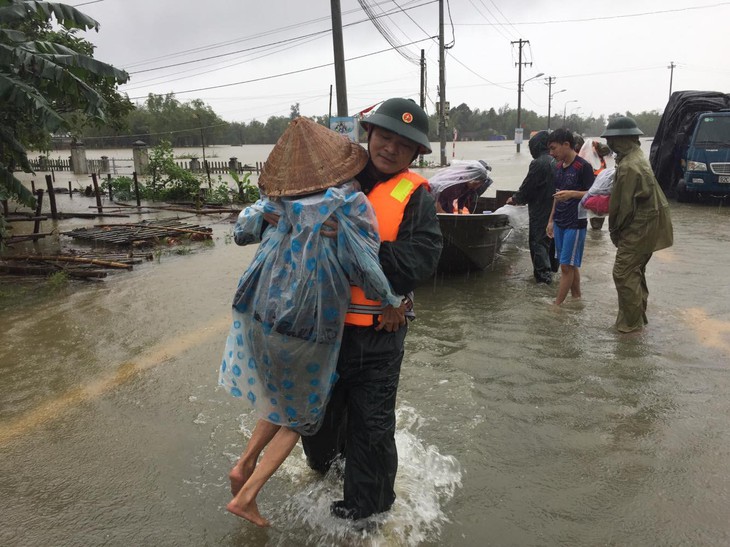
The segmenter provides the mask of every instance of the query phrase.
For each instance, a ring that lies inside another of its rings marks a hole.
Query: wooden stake
[[[137,207],[140,207],[140,198],[138,181],[137,174],[136,172],[133,172],[134,189],[135,193]]]
[[[35,217],[37,218],[41,216],[43,197],[44,190],[40,189],[36,192],[37,200],[37,206],[35,212]],[[40,227],[40,220],[36,220],[34,226],[33,233],[38,235]]]
[[[102,213],[102,205],[98,182],[96,173],[92,173],[91,176],[94,189],[95,196],[98,210],[99,213]]]
[[[46,175],[45,177],[47,185],[51,210],[51,216],[53,220],[56,220],[58,216],[55,198],[55,194],[51,175]]]

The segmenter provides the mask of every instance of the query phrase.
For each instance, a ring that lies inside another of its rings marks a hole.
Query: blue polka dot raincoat
[[[335,371],[349,298],[351,283],[362,287],[368,297],[398,307],[403,299],[394,293],[380,266],[378,258],[379,241],[374,211],[354,181],[322,192],[298,198],[262,199],[241,212],[234,230],[235,242],[240,245],[258,242],[263,226],[263,214],[268,212],[280,215],[278,226],[265,229],[253,261],[241,277],[233,302],[233,320],[219,372],[219,382],[231,395],[249,400],[261,419],[292,428],[304,435],[314,434],[319,428],[326,404],[337,376]],[[322,223],[331,218],[338,220],[337,238],[322,237]]]

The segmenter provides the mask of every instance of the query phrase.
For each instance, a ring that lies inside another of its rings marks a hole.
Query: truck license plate
[[[730,176],[719,176],[719,183],[722,184],[730,184]]]

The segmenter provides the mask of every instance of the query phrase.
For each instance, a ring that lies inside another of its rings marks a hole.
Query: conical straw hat
[[[363,169],[367,162],[368,155],[364,148],[345,137],[305,117],[298,117],[292,121],[272,150],[265,163],[258,183],[263,193],[270,197],[303,195],[320,191],[335,186],[352,178]]]

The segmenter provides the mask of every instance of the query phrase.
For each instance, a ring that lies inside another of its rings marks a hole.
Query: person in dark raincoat
[[[648,322],[646,314],[648,294],[645,271],[653,252],[673,245],[673,231],[668,202],[655,177],[648,161],[640,146],[639,135],[643,134],[632,118],[622,117],[611,121],[601,136],[606,138],[608,146],[616,153],[616,169],[609,207],[609,231],[611,239],[617,249],[613,271],[613,276],[618,296],[618,313],[615,325],[618,331],[625,333],[641,330]]]
[[[396,293],[409,295],[400,309],[404,312],[399,323],[379,327],[381,304],[365,301],[357,287],[353,287],[336,371],[339,377],[334,387],[320,430],[314,435],[301,438],[309,466],[324,473],[339,456],[345,455],[343,499],[331,504],[331,513],[339,518],[360,519],[389,510],[395,499],[394,485],[398,464],[398,456],[395,441],[395,418],[396,398],[407,327],[406,317],[412,317],[412,292],[419,283],[431,277],[436,268],[442,247],[442,238],[434,202],[425,179],[407,168],[419,154],[431,152],[428,136],[428,116],[416,103],[408,99],[395,98],[384,101],[376,111],[361,122],[367,131],[369,160],[365,168],[356,178],[376,213],[381,242],[379,258],[383,271]]]
[[[547,140],[548,142],[549,131],[540,131],[529,140],[528,144],[533,160],[530,164],[527,174],[518,191],[507,200],[507,204],[528,205],[529,223],[529,246],[535,280],[539,283],[551,284],[553,272],[557,270],[551,250],[552,239],[547,236],[546,228],[552,207],[554,190],[553,180],[554,172],[554,160],[549,154]]]

